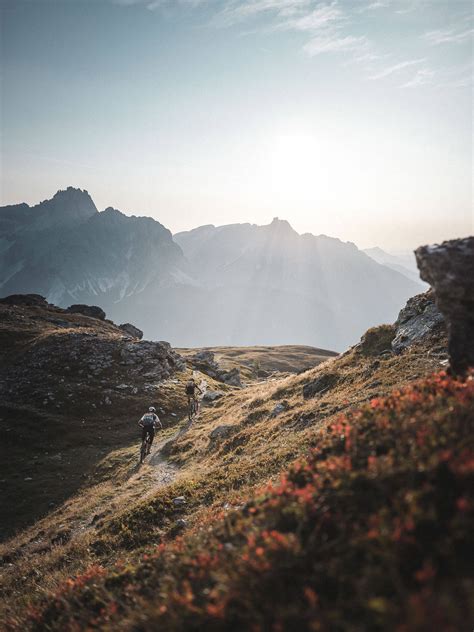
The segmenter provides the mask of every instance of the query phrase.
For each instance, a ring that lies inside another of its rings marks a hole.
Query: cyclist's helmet
[[[156,411],[155,407],[151,406],[149,408],[149,412],[155,413]]]

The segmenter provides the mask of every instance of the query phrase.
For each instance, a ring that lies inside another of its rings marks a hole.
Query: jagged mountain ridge
[[[110,207],[99,213],[87,192],[71,188],[58,192],[53,199],[30,208],[23,205],[2,208],[0,214],[3,237],[7,244],[2,253],[0,290],[3,295],[35,292],[43,295],[51,302],[64,306],[74,302],[98,303],[106,309],[129,294],[140,292],[150,283],[171,284],[184,266],[181,250],[173,241],[170,232],[156,220],[144,217],[129,217]],[[20,212],[20,220],[15,219],[15,210]]]
[[[38,293],[62,307],[76,302],[99,305],[115,320],[136,322],[148,338],[169,340],[177,346],[305,344],[341,350],[354,342],[368,326],[394,320],[400,304],[419,291],[420,285],[373,261],[352,244],[324,236],[300,235],[285,221],[275,220],[267,226],[240,224],[219,227],[205,226],[173,236],[169,230],[152,218],[128,216],[110,207],[100,213],[87,192],[70,188],[33,207],[23,204],[0,208],[0,294],[4,296],[15,293]]]

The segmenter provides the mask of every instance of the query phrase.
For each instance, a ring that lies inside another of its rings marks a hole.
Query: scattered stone
[[[444,241],[441,245],[425,246],[416,249],[415,254],[421,278],[431,285],[435,293],[437,306],[446,319],[448,332],[448,349],[451,369],[456,373],[462,373],[469,367],[474,365],[474,237]]]
[[[178,518],[175,523],[175,527],[178,529],[182,529],[186,528],[188,524],[186,520],[183,518]]]
[[[31,481],[34,479],[31,477],[26,477],[25,476],[24,481]]]

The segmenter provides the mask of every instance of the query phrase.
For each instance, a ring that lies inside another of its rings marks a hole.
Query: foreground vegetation
[[[458,380],[442,372],[335,417],[315,431],[313,447],[272,483],[250,493],[229,495],[229,504],[208,502],[208,507],[198,513],[183,537],[170,529],[157,546],[145,545],[138,556],[127,556],[107,566],[96,564],[65,581],[59,588],[31,607],[26,617],[10,616],[8,628],[36,630],[224,630],[460,630],[471,620],[474,584],[469,565],[469,543],[472,523],[474,386],[473,374]],[[171,500],[178,488],[170,488],[128,517],[135,517],[134,532],[165,523],[174,512]],[[110,534],[122,524],[119,520],[105,526]],[[188,495],[194,493],[188,480]]]

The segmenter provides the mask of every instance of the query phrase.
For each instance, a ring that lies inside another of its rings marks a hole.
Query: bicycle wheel
[[[144,460],[146,455],[147,447],[147,441],[143,439],[140,451],[140,463],[143,463]]]

